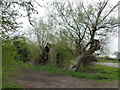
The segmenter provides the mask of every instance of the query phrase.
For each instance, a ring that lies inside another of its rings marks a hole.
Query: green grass
[[[19,85],[14,82],[7,81],[7,82],[4,83],[6,84],[3,84],[2,88],[21,88]]]
[[[79,78],[90,80],[103,81],[109,81],[118,80],[118,77],[120,80],[120,75],[118,75],[118,69],[116,68],[106,66],[102,65],[99,65],[95,64],[94,66],[85,68],[82,68],[78,71],[80,72],[74,72],[70,70],[65,70],[59,69],[54,66],[47,64],[49,65],[41,66],[37,66],[33,65],[25,64],[21,62],[17,62],[19,63],[16,63],[16,65],[19,65],[24,67],[27,68],[35,70],[45,71],[53,73],[61,74],[74,77]],[[20,71],[16,68],[15,67],[17,66],[9,66],[9,68],[7,67],[3,67],[3,86],[1,87],[6,88],[22,88],[14,82],[11,82],[9,79],[9,78],[14,76],[16,77],[20,77],[23,75],[19,73],[16,73],[16,70]],[[120,68],[119,71],[120,73]]]
[[[2,88],[19,88],[21,87],[14,82],[12,82],[8,79],[11,77],[21,77],[23,75],[19,73],[17,73],[15,72],[19,69],[15,68],[17,66],[13,65],[9,65],[11,66],[6,67],[8,66],[3,66],[2,71],[3,71],[2,74]]]
[[[116,61],[104,60],[98,60],[98,62],[103,63],[120,63],[120,61]]]
[[[120,61],[117,61],[119,60],[112,58],[115,60],[108,60],[108,57],[97,57],[98,61],[98,62],[103,63],[120,63]]]
[[[45,71],[53,73],[62,74],[75,77],[77,78],[81,78],[90,80],[105,81],[109,81],[118,80],[118,70],[119,69],[110,67],[106,66],[100,65],[95,65],[91,68],[87,69],[89,68],[84,69],[86,68],[80,70],[80,72],[74,72],[69,70],[65,70],[59,69],[55,67],[50,65],[40,66],[31,65],[25,64],[19,64],[22,65],[24,67],[36,70]]]

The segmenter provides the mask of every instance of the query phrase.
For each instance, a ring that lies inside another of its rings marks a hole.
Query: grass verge
[[[98,60],[98,62],[103,63],[120,63],[120,61],[116,61],[104,60]]]
[[[3,90],[5,88],[22,88],[14,82],[12,82],[10,81],[10,77],[21,77],[23,75],[19,73],[17,73],[15,72],[19,69],[15,68],[15,65],[10,66],[12,65],[9,66],[7,67],[3,67],[2,70],[3,71],[2,76],[2,86]]]
[[[120,68],[119,70],[118,72],[118,70],[117,68],[107,67],[109,66],[97,65],[95,64],[93,67],[89,68],[84,68],[79,71],[81,72],[75,72],[68,70],[62,70],[48,64],[49,65],[42,66],[38,66],[26,64],[18,64],[24,67],[36,70],[44,71],[60,74],[62,74],[75,77],[77,78],[81,78],[86,79],[100,81],[109,81],[118,80],[118,77],[120,80],[120,76],[118,74],[119,71],[120,71]]]

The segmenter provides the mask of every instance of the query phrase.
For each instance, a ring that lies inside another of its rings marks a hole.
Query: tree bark
[[[49,54],[48,52],[49,56],[48,57],[50,64],[56,64],[57,62],[57,54],[54,48],[53,47],[49,47]]]
[[[70,66],[69,69],[74,70],[76,72],[77,72],[81,64],[81,63],[85,62],[86,59],[89,59],[88,57],[93,55],[92,54],[96,51],[100,49],[100,44],[99,40],[95,40],[94,38],[94,40],[90,42],[90,47],[87,51],[82,53],[82,54],[78,56]],[[87,61],[88,61],[89,60],[87,60]]]
[[[57,55],[55,50],[51,45],[47,43],[43,50],[41,55],[40,56],[40,61],[39,59],[38,63],[43,65],[48,63],[52,64],[56,64],[57,62],[56,58],[57,60]]]

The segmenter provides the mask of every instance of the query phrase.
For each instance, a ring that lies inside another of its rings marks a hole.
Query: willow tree
[[[52,24],[50,20],[45,17],[46,18],[42,17],[40,18],[34,18],[33,23],[34,27],[30,28],[30,34],[31,32],[34,37],[34,40],[38,43],[36,43],[38,47],[38,51],[39,53],[38,57],[35,61],[34,63],[39,65],[40,64],[44,65],[44,64],[48,63],[55,64],[56,62],[56,53],[53,46],[51,45],[52,43],[49,38],[51,37],[49,36],[53,33],[51,33],[53,28],[52,29]]]
[[[78,54],[76,59],[72,61],[72,65],[71,63],[70,68],[71,69],[75,71],[78,71],[78,69],[81,64],[87,63],[92,60],[90,59],[96,50],[97,51],[101,49],[101,43],[105,42],[105,41],[107,37],[108,33],[112,33],[117,25],[117,19],[111,15],[114,13],[112,13],[114,9],[119,5],[117,4],[111,8],[108,7],[108,0],[104,0],[103,2],[99,2],[96,4],[92,4],[86,5],[83,3],[78,4],[80,5],[75,6],[75,3],[67,2],[61,2],[55,1],[51,4],[52,6],[52,10],[50,11],[51,17],[52,17],[54,22],[57,22],[53,25],[57,25],[55,26],[63,29],[60,30],[66,30],[67,33],[63,33],[66,34],[67,38],[71,40],[72,41],[74,41],[74,45],[77,50],[78,50]]]

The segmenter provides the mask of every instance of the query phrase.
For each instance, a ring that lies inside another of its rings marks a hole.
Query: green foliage
[[[3,66],[6,65],[16,64],[15,63],[16,60],[14,59],[18,59],[18,55],[16,51],[16,47],[15,49],[14,45],[10,44],[6,44],[2,45],[2,62]]]
[[[34,62],[39,60],[41,52],[41,49],[35,44],[37,43],[32,43],[28,45],[29,58],[30,61]]]
[[[20,75],[14,72],[16,69],[14,67],[17,62],[19,58],[18,56],[19,56],[14,45],[11,43],[4,43],[2,46],[2,74],[3,88],[10,88],[14,86],[14,87],[18,87],[17,86],[16,84],[9,81],[8,78],[12,76],[18,76]]]
[[[92,66],[93,62],[97,61],[97,58],[93,55],[86,55],[81,63],[83,67],[88,67]]]
[[[28,45],[26,41],[26,38],[24,37],[15,36],[14,39],[13,43],[15,46],[17,50],[17,52],[19,55],[20,61],[27,62],[29,61],[29,54],[28,49]]]
[[[28,18],[30,24],[32,25],[31,21],[31,17],[30,19],[32,13],[36,13],[38,12],[34,9],[33,2],[24,2],[20,0],[21,1],[14,2],[10,2],[5,0],[1,0],[3,1],[0,1],[0,4],[1,14],[2,12],[1,17],[1,30],[0,34],[2,38],[7,38],[11,35],[10,34],[15,32],[19,30],[17,29],[20,28],[20,23],[17,22],[17,19],[20,17],[26,16],[24,15],[20,12],[18,11],[22,9],[22,10],[26,11],[27,14],[26,15]],[[20,8],[17,8],[18,7]]]
[[[9,67],[4,67],[3,65],[4,68],[2,74],[2,87],[5,88],[19,88],[21,87],[14,82],[12,82],[8,79],[11,77],[17,77],[15,76],[20,77],[23,75],[19,73],[14,72],[18,70],[19,69],[15,69],[15,66],[12,66],[8,68]]]
[[[16,67],[15,69],[16,63],[20,62],[20,60],[24,62],[27,61],[28,61],[28,55],[27,44],[25,40],[27,39],[23,37],[13,37],[15,38],[11,39],[4,40],[4,42],[2,46],[2,76],[3,84],[3,88],[10,88],[15,87],[13,88],[17,88],[21,87],[19,86],[15,83],[9,81],[9,77],[14,76],[20,76],[21,74],[14,72],[18,69]]]
[[[2,88],[4,89],[5,88],[22,88],[14,82],[5,82],[7,83],[3,84]]]
[[[120,77],[118,77],[118,70],[120,70],[120,69],[110,67],[101,65],[95,65],[91,68],[85,68],[80,71],[82,72],[75,72],[68,70],[63,70],[59,69],[52,65],[48,65],[50,64],[43,66],[39,66],[24,64],[18,64],[24,67],[36,70],[45,71],[51,72],[53,73],[62,74],[75,77],[78,78],[82,78],[92,80],[104,81],[108,81],[117,80],[119,78],[120,80]]]
[[[59,63],[58,65],[63,68],[65,68],[69,67],[70,63],[71,59],[72,61],[73,56],[72,51],[68,45],[67,46],[67,42],[63,41],[58,41],[55,45],[56,50],[57,54],[57,58]]]

